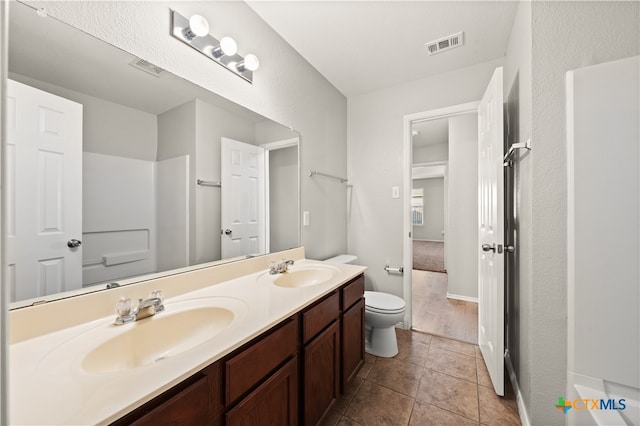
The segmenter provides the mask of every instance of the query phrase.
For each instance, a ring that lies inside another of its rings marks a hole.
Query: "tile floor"
[[[390,425],[520,425],[516,400],[508,380],[504,397],[495,396],[486,368],[476,345],[416,332],[397,329],[399,353],[395,358],[379,358],[367,354],[365,363],[356,380],[346,394],[334,406],[323,422],[323,426],[334,425],[340,426],[359,425],[365,426]]]

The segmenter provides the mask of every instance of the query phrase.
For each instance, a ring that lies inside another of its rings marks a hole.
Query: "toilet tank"
[[[357,256],[353,255],[346,254],[342,254],[337,256],[324,260],[329,263],[348,264],[355,264],[357,260]]]

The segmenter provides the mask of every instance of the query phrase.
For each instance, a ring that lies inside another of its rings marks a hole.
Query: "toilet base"
[[[398,354],[397,340],[395,330],[395,326],[384,328],[373,328],[367,327],[366,331],[365,348],[365,352],[378,357],[391,358]]]

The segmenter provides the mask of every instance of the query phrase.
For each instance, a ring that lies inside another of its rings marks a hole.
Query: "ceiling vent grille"
[[[132,66],[156,77],[160,78],[165,70],[147,61],[137,57],[128,64]]]
[[[426,43],[426,45],[429,55],[432,55],[464,45],[464,32],[460,32],[434,41]]]

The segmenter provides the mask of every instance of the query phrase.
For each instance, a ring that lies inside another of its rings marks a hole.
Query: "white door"
[[[28,299],[80,288],[82,284],[82,248],[80,244],[82,232],[82,105],[14,81],[9,80],[7,104],[7,215],[6,219],[8,276],[12,301]]]
[[[504,236],[503,175],[503,83],[502,68],[497,68],[494,73],[479,106],[478,112],[479,174],[479,293],[479,333],[478,342],[495,390],[498,395],[504,395],[504,253],[503,240]]]
[[[222,258],[226,258],[251,254],[265,253],[265,189],[264,166],[264,149],[260,147],[222,137],[221,144],[221,251]]]

